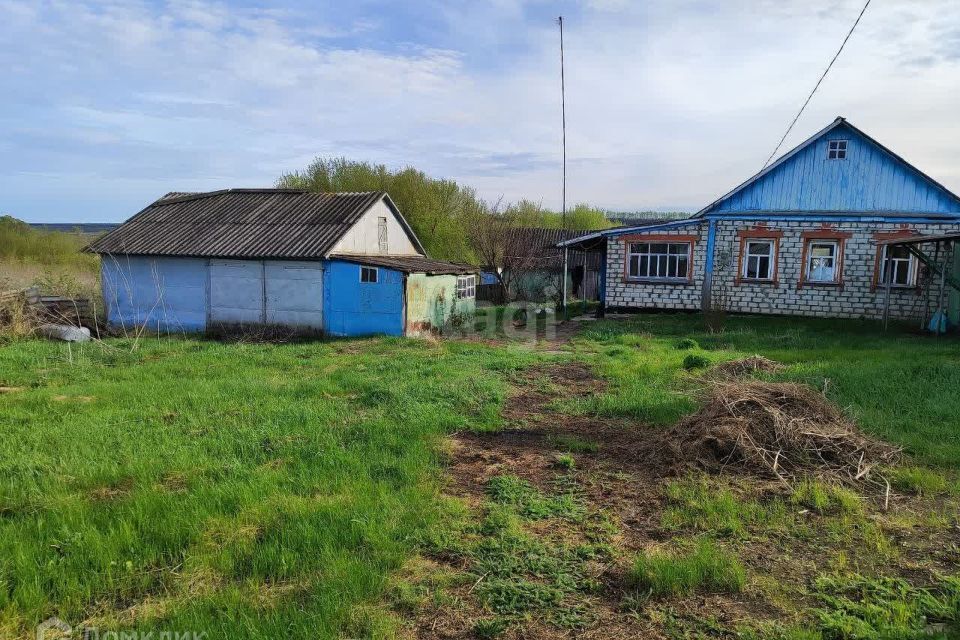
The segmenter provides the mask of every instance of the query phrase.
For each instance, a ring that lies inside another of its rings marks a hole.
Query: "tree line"
[[[489,203],[480,198],[473,188],[459,184],[454,180],[434,178],[412,167],[392,170],[383,165],[338,158],[318,158],[305,169],[282,175],[277,182],[277,187],[303,189],[319,192],[387,191],[423,243],[429,255],[438,259],[477,263],[484,261],[482,245],[490,236],[491,229],[526,227],[563,228],[562,215],[528,199],[513,203]],[[602,210],[580,203],[567,212],[566,229],[578,231],[593,231],[613,226]]]

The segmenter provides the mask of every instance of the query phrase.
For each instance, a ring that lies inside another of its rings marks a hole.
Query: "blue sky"
[[[120,221],[165,192],[271,185],[281,173],[303,167],[319,154],[416,167],[475,186],[486,199],[533,199],[556,208],[560,191],[560,117],[556,15],[564,13],[567,62],[568,199],[619,210],[699,208],[758,170],[859,12],[862,0],[590,0],[586,1],[400,2],[113,2],[0,0],[0,211],[31,221]],[[876,0],[840,59],[788,141],[790,147],[841,114],[954,190],[960,188],[960,23],[943,18],[956,13],[949,0]]]

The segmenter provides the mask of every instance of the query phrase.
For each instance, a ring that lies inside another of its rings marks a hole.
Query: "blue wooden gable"
[[[839,212],[960,214],[960,198],[842,118],[837,118],[833,123],[785,155],[774,164],[702,210],[698,215],[743,212]],[[829,155],[829,141],[846,141],[845,158],[832,160]]]

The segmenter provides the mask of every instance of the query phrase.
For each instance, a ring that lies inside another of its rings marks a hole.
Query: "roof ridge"
[[[276,188],[226,188],[217,190],[204,192],[170,192],[157,200],[150,206],[160,206],[198,200],[230,194],[242,194],[246,193],[255,194],[287,193],[294,194],[312,194],[326,196],[362,196],[383,195],[387,193],[382,190],[339,192],[317,192],[306,189]],[[180,195],[169,197],[175,193]]]

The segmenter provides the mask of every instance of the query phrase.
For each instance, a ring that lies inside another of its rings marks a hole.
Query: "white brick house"
[[[960,271],[952,246],[942,244],[939,254],[930,245],[920,247],[937,261],[926,265],[904,247],[883,247],[884,240],[960,232],[960,198],[840,117],[778,161],[688,219],[662,224],[614,229],[587,235],[561,244],[573,250],[605,251],[602,300],[606,309],[656,309],[699,310],[713,306],[736,312],[855,318],[880,318],[889,299],[889,316],[907,319],[926,317],[937,304],[941,281],[935,270]],[[959,302],[953,291],[954,314]]]

